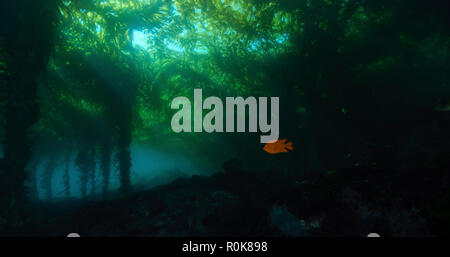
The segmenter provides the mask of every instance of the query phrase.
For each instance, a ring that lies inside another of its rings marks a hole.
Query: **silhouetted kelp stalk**
[[[84,148],[79,151],[75,160],[75,162],[78,167],[80,171],[80,185],[81,197],[84,198],[87,196],[87,185],[91,174],[95,173],[95,168],[96,164],[95,157],[94,153],[92,149],[88,149]]]
[[[48,200],[49,200],[53,197],[52,190],[52,180],[55,168],[57,167],[57,162],[56,157],[54,154],[50,154],[47,161],[41,176],[41,183],[44,193],[44,198]]]
[[[70,197],[70,165],[72,150],[69,146],[68,148],[70,148],[66,151],[65,156],[65,166],[63,178],[64,192],[66,197]]]
[[[0,209],[9,214],[3,219],[17,219],[16,215],[20,215],[20,207],[26,199],[26,182],[28,175],[26,168],[31,155],[31,149],[32,142],[29,135],[29,129],[39,118],[39,106],[36,100],[36,94],[39,77],[44,73],[50,56],[53,49],[54,33],[58,23],[58,8],[62,1],[58,0],[16,0],[14,1],[2,1],[0,5],[0,39],[6,55],[6,66],[7,100],[5,112],[6,119],[4,144],[5,148],[0,170]],[[12,222],[6,226],[14,227],[16,223]]]
[[[105,137],[103,142],[101,146],[100,147],[100,167],[102,174],[103,179],[102,184],[102,192],[103,196],[106,196],[108,192],[110,179],[111,153],[112,155],[111,143],[111,139]]]
[[[29,175],[27,179],[26,183],[28,190],[28,195],[30,199],[34,200],[38,200],[38,195],[39,197],[38,190],[38,174],[37,174],[39,162],[40,159],[34,156],[33,161],[28,162],[27,168]]]

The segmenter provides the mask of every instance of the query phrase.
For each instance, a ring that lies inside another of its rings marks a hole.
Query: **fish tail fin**
[[[286,149],[291,150],[291,151],[294,150],[293,145],[292,147],[292,142],[288,142],[286,145]]]

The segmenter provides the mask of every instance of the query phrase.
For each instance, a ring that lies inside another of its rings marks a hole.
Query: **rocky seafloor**
[[[282,175],[275,170],[260,172],[244,171],[236,160],[223,164],[224,171],[207,177],[195,176],[180,178],[168,184],[159,186],[149,190],[137,191],[124,196],[115,195],[102,200],[94,199],[86,201],[75,200],[46,203],[40,203],[34,206],[35,216],[17,234],[35,236],[63,236],[71,232],[76,232],[83,236],[147,236],[168,237],[191,236],[268,236],[281,237],[285,236],[300,237],[350,236],[360,237],[375,232],[384,236],[444,236],[450,233],[450,189],[447,171],[434,169],[408,169],[388,170],[374,167],[327,171],[313,179],[306,180],[299,175]]]

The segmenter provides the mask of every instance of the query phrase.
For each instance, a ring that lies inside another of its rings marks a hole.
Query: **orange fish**
[[[288,150],[292,150],[291,151],[295,148],[292,147],[292,142],[287,142],[286,143],[287,139],[280,139],[282,140],[278,140],[272,143],[266,143],[266,145],[262,149],[270,154],[277,154],[283,152],[288,152]]]

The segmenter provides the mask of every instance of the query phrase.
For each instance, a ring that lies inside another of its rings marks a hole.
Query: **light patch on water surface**
[[[148,42],[150,35],[150,33],[144,31],[134,30],[133,29],[132,39],[132,43],[134,47],[138,46],[143,48],[146,49],[149,47],[149,43]]]

